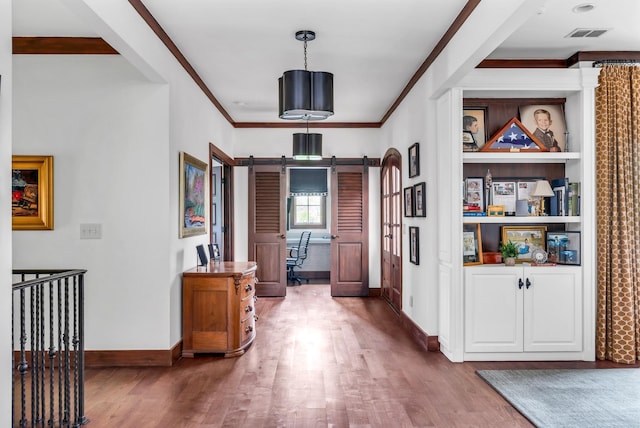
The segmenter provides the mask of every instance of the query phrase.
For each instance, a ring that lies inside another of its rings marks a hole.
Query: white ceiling
[[[335,115],[328,121],[345,122],[379,122],[466,4],[466,0],[328,0],[314,2],[303,2],[288,0],[141,0],[194,68],[235,122],[277,122],[277,78],[286,70],[304,68],[302,43],[294,39],[296,30],[310,29],[316,32],[318,38],[308,44],[308,69],[318,71],[328,71],[334,74]],[[513,34],[488,57],[494,59],[565,59],[579,51],[640,51],[640,0],[549,0],[542,11]],[[13,36],[99,36],[59,0],[13,0]],[[599,38],[568,39],[563,37],[576,28],[602,28],[610,30]],[[590,12],[574,13],[571,8],[588,1],[596,7]],[[481,0],[498,4],[498,0]]]

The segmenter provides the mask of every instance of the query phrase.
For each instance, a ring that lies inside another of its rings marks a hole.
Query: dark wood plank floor
[[[438,352],[427,352],[416,346],[400,326],[397,316],[380,298],[330,298],[328,285],[306,284],[299,287],[288,287],[286,299],[261,298],[256,306],[259,317],[256,340],[243,357],[226,359],[211,355],[199,355],[192,359],[182,359],[171,368],[122,368],[86,370],[85,414],[90,420],[89,428],[112,427],[375,427],[531,427],[530,423],[475,374],[476,369],[508,368],[597,367],[596,363],[581,362],[559,363],[451,363]]]

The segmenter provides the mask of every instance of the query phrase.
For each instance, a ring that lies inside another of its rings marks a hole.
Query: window
[[[322,195],[296,195],[291,197],[290,224],[292,229],[299,228],[309,229],[310,228],[326,228],[326,196]]]
[[[289,225],[290,229],[325,229],[327,224],[326,219],[326,200],[328,188],[327,179],[327,168],[291,168],[289,171],[289,185],[290,197],[288,201]]]

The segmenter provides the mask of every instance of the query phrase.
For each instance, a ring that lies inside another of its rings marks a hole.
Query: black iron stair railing
[[[79,427],[89,422],[84,413],[84,276],[86,270],[13,270],[12,343],[12,382],[13,386],[12,403],[12,427]],[[17,337],[19,344],[14,343]]]

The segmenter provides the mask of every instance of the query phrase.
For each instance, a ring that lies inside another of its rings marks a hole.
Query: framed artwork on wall
[[[416,265],[419,265],[419,228],[414,226],[409,226],[409,242],[410,258],[410,262]]]
[[[408,150],[409,158],[409,178],[417,177],[420,173],[420,168],[419,147],[419,143],[416,142],[410,146]]]
[[[12,156],[12,230],[53,230],[54,205],[53,188],[53,156]]]
[[[413,190],[414,199],[414,217],[426,217],[426,182],[416,183],[413,187],[414,191]]]
[[[404,189],[404,207],[405,217],[414,217],[414,188],[411,186]]]
[[[207,224],[207,219],[205,201],[208,165],[201,161],[186,153],[180,152],[180,177],[179,181],[180,193],[180,204],[179,219],[180,223],[179,236],[181,238],[206,234]]]

